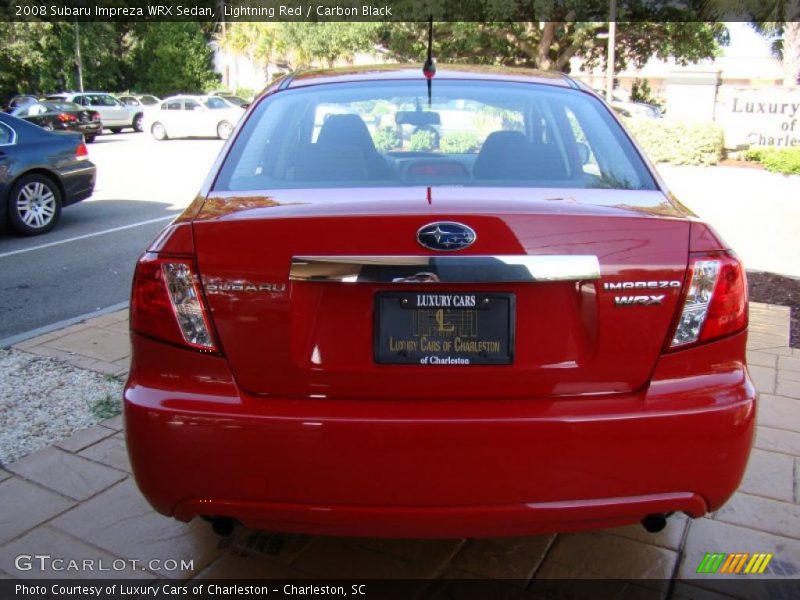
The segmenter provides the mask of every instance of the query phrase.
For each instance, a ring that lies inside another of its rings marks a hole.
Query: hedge
[[[668,119],[625,119],[625,125],[654,163],[665,162],[680,165],[716,165],[722,159],[724,142],[722,127],[712,123],[691,123],[673,120]]]
[[[768,171],[789,174],[800,174],[800,147],[792,148],[757,148],[746,151],[745,156],[745,160],[755,161],[761,163]]]

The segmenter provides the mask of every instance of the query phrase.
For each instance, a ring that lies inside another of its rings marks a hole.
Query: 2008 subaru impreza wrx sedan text
[[[127,440],[133,471],[143,493],[159,512],[183,520],[205,515],[225,530],[232,522],[275,531],[367,536],[445,537],[514,535],[613,526],[640,521],[656,531],[674,511],[697,517],[717,509],[737,490],[753,439],[756,394],[745,364],[747,304],[744,268],[722,239],[674,199],[605,103],[589,89],[558,73],[443,66],[430,81],[418,67],[393,66],[313,72],[287,77],[267,90],[246,113],[193,204],[153,242],[136,266],[131,305],[133,360],[124,398]]]

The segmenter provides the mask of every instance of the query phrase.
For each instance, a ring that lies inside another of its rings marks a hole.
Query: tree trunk
[[[787,7],[787,20],[784,24],[783,55],[784,85],[800,85],[800,0],[788,0]]]

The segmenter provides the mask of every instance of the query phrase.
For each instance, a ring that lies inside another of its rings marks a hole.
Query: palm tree
[[[747,17],[752,27],[761,34],[773,40],[772,47],[773,53],[783,61],[784,85],[800,85],[800,0],[709,0],[710,12],[721,19],[733,14],[739,17]]]

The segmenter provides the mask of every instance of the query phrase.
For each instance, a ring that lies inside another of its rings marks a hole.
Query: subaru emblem
[[[468,247],[473,244],[476,239],[476,234],[474,230],[467,226],[456,222],[434,222],[426,225],[420,228],[417,233],[417,241],[424,247],[432,250],[445,251],[452,251],[461,250]]]

